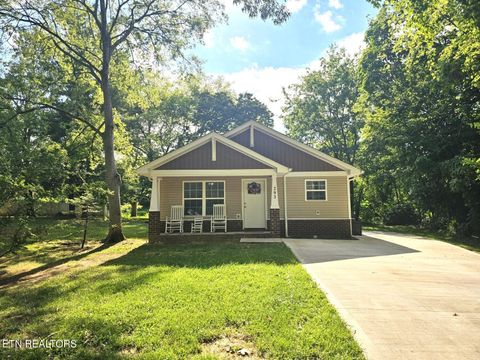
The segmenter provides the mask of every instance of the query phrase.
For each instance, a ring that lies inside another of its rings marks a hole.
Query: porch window
[[[224,204],[224,182],[214,181],[208,181],[205,183],[206,191],[206,215],[213,215],[213,205],[218,204]]]
[[[305,200],[308,201],[326,201],[327,199],[327,185],[326,180],[305,180]]]
[[[184,182],[184,215],[202,215],[203,213],[202,209],[203,209],[203,182]]]
[[[193,182],[183,182],[184,206],[184,215],[189,216],[201,215],[204,216],[213,214],[213,204],[225,204],[225,185],[224,181],[195,181]]]

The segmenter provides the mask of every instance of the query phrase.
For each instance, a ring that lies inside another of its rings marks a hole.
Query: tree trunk
[[[29,217],[36,217],[35,206],[34,194],[33,193],[31,190],[29,190],[27,195],[26,208],[26,215]]]
[[[120,189],[120,176],[117,171],[116,162],[114,155],[114,131],[113,114],[109,81],[108,81],[102,86],[104,94],[105,118],[105,131],[103,135],[103,142],[105,158],[106,181],[109,192],[108,196],[109,210],[110,229],[105,241],[108,242],[117,242],[125,239],[122,231],[121,214]]]
[[[101,86],[103,95],[104,105],[105,129],[103,135],[102,134],[105,159],[106,181],[109,192],[108,196],[110,229],[104,242],[116,242],[126,239],[122,231],[121,212],[120,189],[120,176],[117,171],[114,150],[114,125],[112,101],[112,97],[110,85],[109,70],[111,44],[111,40],[105,28],[102,32],[103,56],[103,64],[101,78],[102,82]],[[102,9],[102,18],[104,13]],[[104,7],[102,1],[102,8]]]
[[[88,207],[85,212],[85,217],[84,228],[83,239],[81,245],[81,249],[83,249],[86,241],[88,225]]]
[[[130,214],[132,218],[135,217],[137,217],[137,206],[138,202],[136,201],[132,201],[131,204],[131,214]]]

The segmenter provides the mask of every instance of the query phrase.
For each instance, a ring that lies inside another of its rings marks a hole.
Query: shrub
[[[389,208],[386,212],[384,216],[384,225],[418,225],[420,221],[420,217],[414,207],[410,204],[396,204]]]

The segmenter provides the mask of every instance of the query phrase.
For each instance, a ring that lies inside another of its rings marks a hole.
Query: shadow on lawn
[[[154,278],[157,283],[163,276],[182,268],[197,269],[217,268],[225,265],[262,264],[287,265],[298,263],[288,248],[282,244],[265,244],[239,243],[237,239],[221,241],[179,242],[163,244],[144,244],[120,257],[103,263],[92,274],[88,269],[68,275],[65,279],[48,282],[43,282],[41,286],[16,288],[14,292],[0,288],[5,315],[0,318],[0,337],[6,338],[10,335],[20,333],[27,328],[38,337],[46,337],[58,330],[56,322],[43,321],[51,316],[50,304],[61,298],[67,298],[73,294],[83,294],[87,288],[89,293],[94,292],[99,298],[106,299],[117,294],[122,295],[134,291],[136,287],[152,284],[151,279]],[[114,324],[111,319],[83,315],[69,319],[66,325],[68,334],[75,334],[75,338],[83,344],[75,352],[78,357],[93,358],[121,358],[121,351],[136,351],[135,347],[131,349],[119,340],[123,335],[133,332],[132,321],[128,319],[116,320]],[[15,357],[24,352],[7,354]],[[52,350],[48,355],[61,355]],[[60,287],[59,281],[69,285]],[[94,250],[96,252],[103,250],[103,246]],[[78,259],[88,254],[83,254],[76,257]],[[46,355],[38,350],[37,355]],[[62,261],[71,261],[71,257]]]
[[[140,267],[159,266],[178,267],[201,268],[209,268],[232,264],[263,264],[270,263],[278,265],[296,264],[298,262],[290,251],[284,244],[278,243],[264,244],[266,243],[240,243],[238,239],[234,240],[196,241],[191,241],[171,242],[160,244],[145,244],[134,249],[125,255],[106,262],[100,266],[113,266]]]
[[[24,272],[8,277],[4,278],[0,278],[0,289],[5,286],[15,283],[21,280],[25,277],[36,274],[42,271],[67,263],[67,262],[79,260],[87,256],[104,250],[115,244],[105,243],[91,250],[80,253],[80,254],[63,258],[46,264]]]

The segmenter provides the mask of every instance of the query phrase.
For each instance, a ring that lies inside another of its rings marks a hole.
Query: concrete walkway
[[[331,240],[289,239],[285,241],[312,277],[319,285],[350,327],[369,359],[473,359],[480,360],[480,255],[447,243],[414,236],[379,232],[369,232],[359,240]]]

